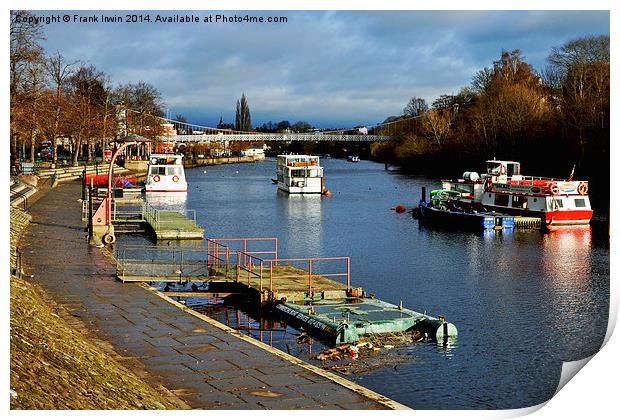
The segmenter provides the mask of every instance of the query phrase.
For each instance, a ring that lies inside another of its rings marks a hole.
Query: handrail
[[[242,282],[242,273],[247,273],[247,284],[248,288],[252,287],[252,281],[259,283],[254,285],[263,294],[267,280],[268,290],[272,296],[278,279],[273,272],[275,267],[283,263],[296,262],[307,263],[307,274],[299,275],[307,275],[308,295],[313,296],[313,278],[320,277],[346,277],[346,289],[351,290],[351,269],[349,256],[329,257],[282,258],[277,255],[277,248],[273,251],[257,251],[251,252],[247,250],[247,240],[277,240],[277,238],[220,238],[219,241],[242,241],[245,247],[245,251],[232,249],[228,244],[222,243],[215,239],[206,239],[206,247],[160,247],[152,245],[143,246],[131,245],[122,248],[122,255],[119,259],[121,248],[117,249],[117,273],[125,274],[128,264],[142,264],[150,266],[152,278],[157,267],[167,270],[174,269],[179,276],[179,281],[183,281],[184,269],[192,266],[195,274],[196,267],[206,268],[207,276],[222,275],[228,277],[232,267],[236,282]],[[318,273],[316,264],[322,261],[341,261],[346,262],[346,271],[331,270],[326,273]],[[142,251],[151,254],[151,259],[127,258],[132,251]],[[275,258],[264,258],[256,254],[276,254]],[[205,274],[204,269],[198,271]],[[156,252],[163,254],[158,256]]]
[[[24,198],[22,202],[24,211],[27,210],[27,202],[28,196],[25,194],[19,191],[13,191],[15,192],[11,192],[12,199],[14,195],[20,198]]]

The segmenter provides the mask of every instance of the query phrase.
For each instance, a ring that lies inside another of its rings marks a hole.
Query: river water
[[[470,233],[420,227],[409,213],[397,214],[390,209],[400,203],[412,208],[419,201],[421,187],[437,188],[440,181],[420,176],[411,176],[369,161],[351,163],[336,159],[323,159],[327,186],[333,193],[331,197],[307,196],[289,196],[279,193],[270,180],[275,176],[275,160],[263,162],[188,169],[186,175],[190,185],[186,206],[194,210],[208,237],[278,237],[281,257],[351,256],[352,283],[384,300],[434,316],[441,314],[458,327],[458,338],[447,346],[426,342],[401,345],[382,353],[382,363],[366,372],[354,371],[347,378],[416,409],[455,409],[520,408],[538,404],[551,398],[557,387],[563,361],[578,360],[594,354],[601,345],[606,332],[609,302],[609,237],[607,228],[570,228],[545,234],[537,231]],[[221,302],[198,298],[185,298],[188,304],[219,320],[314,364],[322,364],[311,357],[325,347],[315,341],[298,343],[298,331],[281,322],[267,322],[236,308],[222,306]],[[119,238],[119,246],[146,241],[134,235]],[[373,365],[373,355],[365,355],[355,363]]]

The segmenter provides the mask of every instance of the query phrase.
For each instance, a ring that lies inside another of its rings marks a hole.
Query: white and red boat
[[[593,215],[588,194],[588,182],[570,179],[558,179],[521,175],[519,162],[514,161],[488,160],[487,165],[487,172],[481,176],[475,172],[464,172],[463,179],[455,180],[442,180],[442,188],[461,192],[461,197],[459,202],[466,207],[507,214],[534,217],[539,217],[548,227],[568,225],[588,225]]]
[[[182,161],[182,155],[168,154],[150,154],[149,163],[145,188],[146,193],[181,192],[187,192],[187,184],[184,173],[184,169]]]

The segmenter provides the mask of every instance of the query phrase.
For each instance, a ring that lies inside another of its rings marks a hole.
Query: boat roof
[[[278,157],[293,158],[304,158],[319,159],[319,156],[313,155],[278,155]]]

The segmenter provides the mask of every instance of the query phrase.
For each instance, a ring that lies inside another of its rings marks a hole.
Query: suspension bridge
[[[316,130],[300,133],[292,132],[269,133],[250,131],[242,131],[225,128],[210,127],[206,126],[143,113],[127,108],[128,120],[147,117],[153,121],[157,121],[162,129],[157,139],[161,140],[179,143],[206,142],[222,142],[226,141],[235,142],[284,142],[303,141],[326,142],[384,142],[393,140],[389,128],[394,122],[381,123],[370,127],[358,127],[347,129],[325,130]]]

